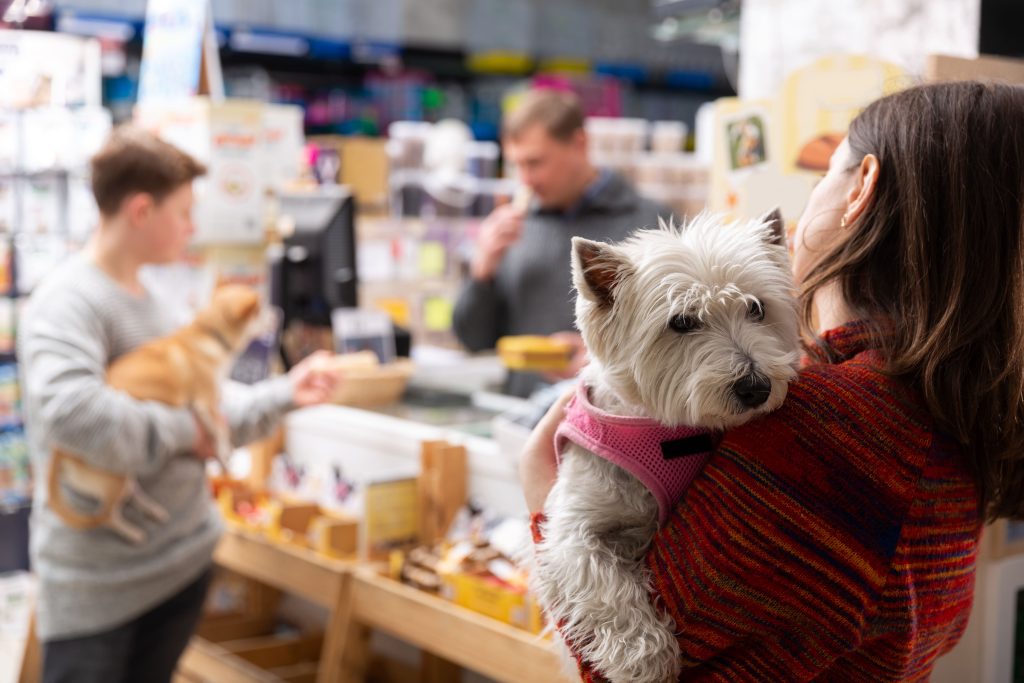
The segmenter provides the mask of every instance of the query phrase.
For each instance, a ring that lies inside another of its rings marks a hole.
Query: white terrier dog
[[[538,600],[562,635],[584,659],[611,681],[637,683],[673,681],[679,676],[680,654],[671,619],[652,604],[644,557],[658,526],[713,450],[712,431],[730,428],[781,405],[798,363],[798,327],[791,272],[778,212],[761,220],[729,224],[704,213],[682,229],[661,222],[661,229],[641,231],[617,246],[573,238],[573,269],[577,297],[576,320],[592,359],[581,375],[581,390],[569,405],[559,435],[560,464],[557,481],[546,502],[542,541],[536,551],[531,580]]]

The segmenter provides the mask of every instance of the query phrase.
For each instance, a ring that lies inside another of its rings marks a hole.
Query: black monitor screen
[[[284,241],[280,252],[271,257],[271,302],[282,310],[284,327],[295,320],[315,325],[330,326],[331,312],[334,308],[356,307],[358,283],[356,266],[355,213],[354,201],[346,188],[320,189],[317,193],[280,194],[280,214],[294,223],[294,231]]]

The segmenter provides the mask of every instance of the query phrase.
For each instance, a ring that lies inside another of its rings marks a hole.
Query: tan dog
[[[139,400],[155,401],[178,407],[190,407],[217,445],[217,456],[223,468],[230,451],[228,428],[219,415],[220,382],[230,369],[230,362],[249,340],[251,327],[259,312],[259,296],[251,288],[229,284],[215,290],[210,305],[199,312],[193,322],[166,337],[144,344],[116,360],[107,370],[107,384]],[[131,542],[140,543],[145,540],[145,532],[125,520],[121,508],[132,501],[140,511],[159,521],[167,520],[167,512],[141,490],[135,477],[98,469],[79,456],[56,448],[51,459],[48,482],[49,506],[70,526],[77,529],[90,529],[107,526]],[[82,513],[70,505],[64,495],[64,486],[99,501],[99,508],[92,514]]]

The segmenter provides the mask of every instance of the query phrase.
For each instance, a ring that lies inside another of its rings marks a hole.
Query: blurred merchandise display
[[[469,124],[478,140],[496,140],[504,97],[534,74],[540,84],[570,84],[583,97],[588,114],[692,121],[699,102],[732,92],[719,52],[705,45],[663,44],[651,37],[655,22],[648,0],[387,0],[298,0],[283,5],[265,0],[211,0],[228,96],[304,106],[308,133],[384,136],[392,122],[403,120],[430,121],[457,118]],[[54,0],[56,30],[98,36],[103,54],[95,60],[104,72],[103,97],[118,121],[128,119],[137,90],[144,1],[123,3],[106,0]]]
[[[0,510],[20,510],[31,498],[32,476],[22,422],[15,340],[20,306],[42,277],[83,243],[95,225],[99,215],[89,188],[88,161],[109,133],[112,123],[110,113],[101,106],[100,47],[97,41],[39,31],[0,31],[0,202]],[[18,557],[27,552],[24,535],[10,532],[11,545],[0,550]],[[3,521],[24,526],[12,513],[0,513]]]

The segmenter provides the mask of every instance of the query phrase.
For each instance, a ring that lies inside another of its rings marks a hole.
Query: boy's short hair
[[[576,133],[584,128],[584,112],[579,98],[574,93],[547,89],[538,89],[527,92],[518,104],[504,119],[502,129],[503,137],[514,139],[528,128],[540,124],[553,139],[563,142],[570,140]]]
[[[121,125],[114,130],[104,145],[91,160],[91,185],[96,202],[102,215],[111,216],[117,213],[126,198],[137,193],[147,193],[158,203],[183,185],[206,173],[206,167],[190,155],[150,133],[131,125]]]

